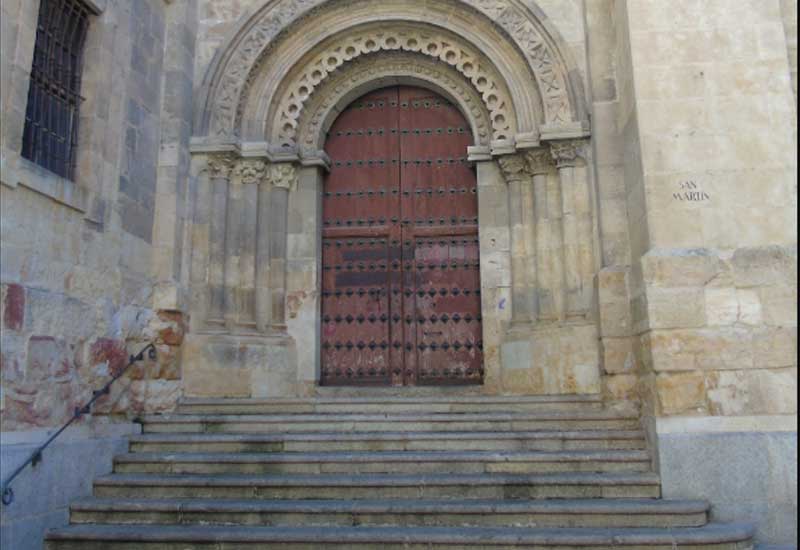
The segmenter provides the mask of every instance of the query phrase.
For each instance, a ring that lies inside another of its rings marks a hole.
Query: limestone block
[[[664,288],[652,287],[647,289],[647,308],[649,328],[654,329],[685,328],[701,327],[706,325],[706,316],[704,300],[704,293],[702,289],[689,287],[683,288]]]
[[[754,366],[757,368],[797,366],[797,329],[793,327],[759,327],[753,331],[753,346]]]
[[[65,340],[48,336],[31,336],[28,341],[27,362],[25,373],[25,382],[38,383],[51,383],[55,381],[63,381],[70,377],[75,367],[74,362],[74,355],[69,345]]]
[[[782,369],[763,369],[719,372],[716,376],[709,379],[708,398],[711,414],[728,416],[741,415],[776,414],[795,414],[797,410],[797,368],[784,368]]]
[[[736,286],[741,288],[746,287],[757,287],[771,285],[780,285],[797,280],[797,247],[768,246],[763,247],[740,248],[734,252],[731,262]]]
[[[758,292],[760,298],[764,323],[770,326],[797,326],[797,286],[790,286],[786,284],[763,287]]]
[[[738,322],[743,324],[756,326],[762,324],[763,318],[759,296],[756,291],[749,289],[737,289],[738,315]]]
[[[641,259],[641,265],[644,280],[648,286],[659,287],[701,287],[717,275],[722,268],[717,255],[709,250],[700,248],[698,249],[654,249],[647,252]]]
[[[646,336],[652,360],[652,368],[657,372],[672,371],[682,371],[699,369],[708,371],[726,369],[740,369],[753,367],[753,356],[752,337],[749,329],[731,327],[688,330],[675,330],[653,331]]]
[[[700,372],[681,372],[679,373],[659,373],[656,378],[656,389],[658,400],[658,413],[666,416],[684,414],[706,414],[708,409],[706,401],[706,376]]]
[[[601,340],[601,344],[603,355],[603,368],[604,372],[609,374],[626,373],[633,372],[636,368],[636,362],[633,347],[633,339],[628,337],[624,338],[610,338],[606,337]]]
[[[501,374],[502,386],[506,392],[535,395],[540,394],[599,393],[600,389],[600,361],[596,327],[589,325],[576,325],[538,329],[534,331],[527,342],[522,339],[505,343],[501,349],[502,369]]]
[[[638,400],[638,386],[639,376],[632,374],[617,374],[619,375],[603,376],[603,392],[606,399],[612,402],[634,402]]]
[[[631,314],[627,283],[627,270],[623,268],[604,268],[598,273],[596,280],[601,336],[606,337],[619,337],[631,334]]]
[[[187,396],[240,397],[292,396],[296,393],[297,359],[293,341],[285,336],[189,335],[185,339],[182,354],[184,387]]]
[[[707,320],[709,326],[719,326],[732,325],[737,322],[739,314],[739,304],[736,289],[732,287],[714,288],[705,288],[704,295]]]

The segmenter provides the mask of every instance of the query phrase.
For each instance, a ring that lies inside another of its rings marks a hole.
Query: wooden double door
[[[322,385],[424,385],[477,384],[483,381],[480,279],[476,175],[467,158],[467,147],[473,143],[470,128],[460,111],[448,101],[426,89],[402,86],[378,90],[361,97],[342,112],[330,130],[325,144],[332,164],[323,189],[322,311],[321,376]]]

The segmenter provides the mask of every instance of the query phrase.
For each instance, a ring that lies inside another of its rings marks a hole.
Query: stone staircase
[[[709,506],[701,501],[661,501],[659,477],[653,473],[644,435],[635,415],[604,410],[596,396],[544,397],[336,397],[305,399],[247,400],[185,400],[175,414],[143,418],[143,434],[130,439],[130,453],[116,457],[113,473],[95,480],[93,497],[71,505],[71,525],[48,533],[45,547],[54,550],[319,549],[545,549],[752,550],[752,529],[746,525],[709,523]]]

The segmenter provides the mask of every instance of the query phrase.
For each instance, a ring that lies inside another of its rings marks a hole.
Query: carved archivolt
[[[345,65],[333,74],[317,89],[317,93],[311,98],[298,121],[298,142],[303,151],[315,152],[324,145],[318,141],[332,122],[331,118],[349,95],[366,93],[365,85],[378,82],[405,82],[433,84],[439,91],[449,95],[462,110],[472,126],[475,144],[488,145],[492,135],[489,113],[480,96],[467,80],[453,68],[413,54],[396,52],[382,55],[365,56]]]
[[[210,71],[207,100],[198,106],[209,115],[209,132],[221,136],[233,136],[237,130],[237,112],[260,63],[267,55],[280,33],[307,16],[319,14],[319,9],[350,9],[351,2],[341,2],[334,0],[275,0],[254,13],[215,62]],[[544,124],[555,126],[577,119],[580,109],[571,103],[582,97],[580,90],[570,90],[569,86],[576,85],[566,78],[570,67],[565,60],[565,50],[556,48],[553,33],[545,31],[546,25],[518,0],[451,0],[455,6],[462,6],[464,15],[476,10],[490,19],[509,36],[515,47],[523,53],[536,79],[544,106]],[[361,42],[341,45],[343,49],[338,56],[318,60],[322,63],[304,75],[307,81],[293,88],[295,102],[286,105],[285,132],[291,136],[304,99],[327,73],[344,63],[348,55],[354,56],[377,50],[406,49],[434,56],[459,68],[475,84],[479,81],[484,100],[489,104],[492,82],[479,72],[487,68],[467,59],[475,56],[475,51],[466,52],[463,47],[456,48],[442,40],[417,40],[417,44],[408,44],[410,37],[387,36],[381,37],[362,37]],[[508,114],[500,109],[506,99],[497,93],[491,104],[493,130],[499,134],[507,133]],[[515,88],[531,85],[521,81],[514,83]],[[424,21],[424,5],[420,4],[420,14]],[[473,64],[463,69],[465,63]]]
[[[489,112],[493,140],[504,140],[513,137],[513,111],[508,91],[489,61],[482,58],[479,53],[449,33],[430,33],[418,28],[394,25],[390,28],[373,29],[349,35],[335,42],[316,55],[311,62],[304,65],[302,73],[292,81],[280,105],[278,128],[278,141],[281,146],[292,146],[295,142],[297,126],[305,104],[316,88],[334,71],[346,63],[363,55],[381,51],[405,51],[424,55],[447,64],[455,69],[471,82],[480,95]]]

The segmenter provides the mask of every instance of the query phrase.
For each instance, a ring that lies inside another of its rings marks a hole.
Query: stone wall
[[[2,513],[2,547],[25,549],[40,548],[44,530],[67,523],[69,501],[90,495],[92,478],[111,471],[112,457],[126,449],[126,436],[139,429],[128,420],[138,414],[172,409],[181,392],[180,350],[186,323],[174,286],[155,284],[180,279],[182,228],[180,224],[188,169],[193,48],[193,2],[152,0],[93,0],[99,14],[91,16],[84,57],[76,172],[73,182],[59,177],[20,157],[39,2],[24,0],[0,1],[0,47],[4,54],[0,59],[0,240],[0,427],[2,480],[81,405],[149,341],[157,343],[158,359],[134,366],[95,407],[94,414],[75,423],[45,452],[42,464],[25,470],[13,483],[17,500]],[[155,226],[156,215],[170,222]]]
[[[795,96],[795,101],[797,101],[797,72],[798,64],[797,49],[798,29],[797,25],[798,11],[798,4],[797,0],[781,0],[782,17],[784,26],[791,74],[793,91]]]
[[[667,495],[710,499],[721,518],[759,522],[759,538],[766,543],[796,543],[796,531],[784,518],[796,512],[796,498],[777,489],[782,467],[796,463],[796,426],[786,420],[797,413],[797,265],[796,110],[780,1],[721,3],[687,1],[617,0],[614,19],[618,30],[617,71],[622,101],[619,121],[623,129],[624,159],[632,260],[630,273],[606,276],[607,285],[614,279],[622,297],[627,291],[640,399]],[[702,466],[688,454],[699,448],[714,449],[735,461],[739,478],[757,480],[748,491],[734,494],[715,481],[729,473],[723,462]],[[775,467],[765,473],[761,459],[746,460],[745,448],[765,431],[780,431],[781,451],[774,453]],[[605,307],[624,307],[624,297]],[[685,477],[687,467],[696,468],[697,475]],[[776,514],[774,521],[763,521],[767,514]]]
[[[181,390],[179,356],[185,321],[176,302],[154,304],[154,223],[159,182],[180,181],[180,167],[170,171],[169,154],[180,161],[180,138],[173,139],[165,153],[167,116],[161,110],[184,122],[173,124],[188,146],[189,115],[173,104],[175,95],[185,102],[190,87],[179,82],[182,64],[187,65],[190,83],[193,42],[186,43],[183,57],[165,56],[169,17],[189,3],[157,0],[94,2],[100,13],[91,17],[85,52],[79,127],[78,162],[74,182],[60,178],[19,156],[39,3],[19,0],[2,0],[2,50],[14,54],[2,56],[2,109],[0,193],[2,228],[2,261],[0,307],[2,322],[2,388],[0,392],[3,431],[53,427],[69,419],[75,406],[85,400],[149,340],[159,343],[159,360],[140,367],[119,383],[112,396],[101,401],[98,410],[128,416],[147,410],[171,409]]]

